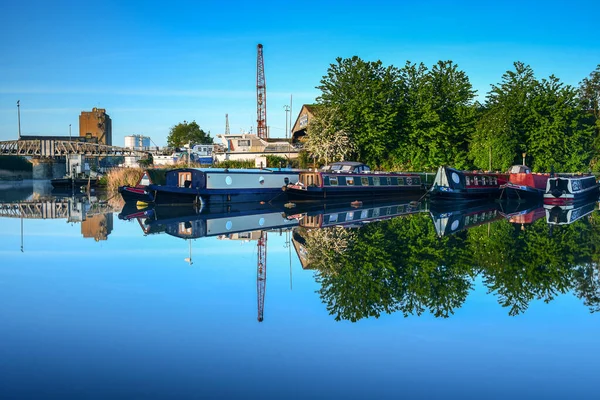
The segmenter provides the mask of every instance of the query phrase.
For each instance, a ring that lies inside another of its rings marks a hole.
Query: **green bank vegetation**
[[[600,128],[598,103],[600,99],[600,65],[576,87],[564,84],[554,75],[541,79],[536,77],[531,67],[521,62],[515,62],[512,69],[505,72],[498,83],[492,85],[483,102],[478,101],[467,74],[451,61],[439,61],[429,69],[426,65],[407,62],[403,67],[385,66],[381,61],[371,62],[355,57],[339,58],[330,66],[317,87],[322,92],[317,99],[316,115],[309,125],[304,141],[306,151],[320,163],[348,159],[362,161],[376,168],[410,171],[431,171],[444,164],[463,169],[507,170],[511,165],[521,163],[526,152],[526,163],[535,171],[549,171],[552,166],[559,172],[600,171]]]

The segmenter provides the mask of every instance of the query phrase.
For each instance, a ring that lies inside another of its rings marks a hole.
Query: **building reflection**
[[[112,212],[107,214],[98,214],[87,217],[81,222],[81,233],[84,238],[94,238],[96,242],[103,241],[107,240],[108,236],[113,230],[113,216]]]

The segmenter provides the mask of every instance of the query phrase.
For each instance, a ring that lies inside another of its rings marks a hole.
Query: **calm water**
[[[407,199],[354,208],[344,204],[316,207],[235,209],[213,215],[187,208],[150,210],[130,220],[120,219],[140,210],[112,208],[94,198],[50,198],[48,186],[27,183],[0,187],[0,326],[0,398],[341,398],[350,399],[415,398],[521,398],[568,399],[596,396],[595,374],[600,367],[599,309],[600,301],[600,220],[595,202],[574,210],[545,210],[538,205],[478,204],[466,210],[435,209],[424,203],[416,206]],[[260,229],[265,230],[266,277],[263,321],[258,323],[260,282],[258,270]],[[240,232],[251,225],[253,232]]]

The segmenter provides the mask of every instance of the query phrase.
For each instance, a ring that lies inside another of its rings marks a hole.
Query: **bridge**
[[[89,217],[100,214],[112,213],[119,211],[107,203],[90,203],[79,198],[62,198],[58,199],[27,201],[8,203],[0,203],[0,218],[48,219],[66,219],[70,222],[79,222]]]
[[[81,141],[62,140],[50,139],[20,139],[22,140],[0,141],[0,155],[25,156],[51,159],[61,157],[65,157],[71,154],[78,154],[90,157],[125,156],[139,156],[143,157],[150,153],[156,153],[158,152],[147,150],[137,150],[133,149]]]

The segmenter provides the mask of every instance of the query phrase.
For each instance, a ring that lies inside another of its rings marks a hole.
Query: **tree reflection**
[[[472,288],[476,277],[480,276],[489,293],[496,296],[500,305],[507,308],[509,315],[516,316],[526,311],[533,300],[542,300],[547,303],[561,294],[572,292],[593,312],[600,310],[600,224],[596,215],[576,221],[569,225],[555,226],[550,236],[550,226],[542,218],[524,228],[504,220],[482,225],[448,236],[439,238],[427,214],[415,214],[410,216],[368,224],[360,228],[346,229],[341,228],[305,230],[306,247],[312,267],[317,270],[316,277],[321,286],[318,292],[328,311],[337,320],[357,321],[361,319],[399,311],[405,316],[418,315],[428,312],[437,317],[447,318],[461,307]]]
[[[354,231],[354,239],[348,243],[346,250],[335,258],[336,265],[327,267],[311,258],[311,262],[319,271],[317,278],[321,286],[319,293],[329,312],[338,320],[356,321],[368,317],[378,317],[383,313],[400,311],[406,316],[413,314],[418,315],[427,310],[438,317],[447,317],[462,305],[472,285],[471,266],[463,245],[464,238],[461,234],[439,239],[427,215],[420,214],[369,224]],[[324,251],[319,241],[307,240],[307,250],[310,254],[315,250],[319,258]],[[308,236],[317,235],[318,230],[308,231]],[[335,259],[327,252],[328,260]]]

